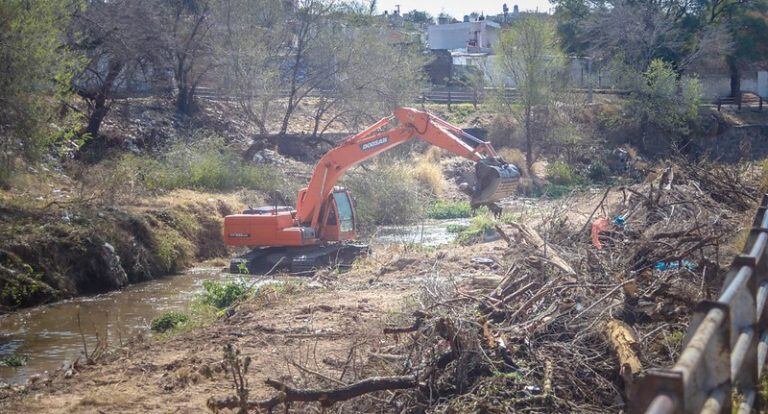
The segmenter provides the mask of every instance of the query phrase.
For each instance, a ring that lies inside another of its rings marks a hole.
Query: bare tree
[[[208,0],[153,0],[155,25],[159,30],[158,36],[162,39],[162,50],[169,68],[173,72],[176,89],[176,107],[179,112],[188,115],[194,111],[194,99],[196,90],[204,76],[211,68],[214,61],[211,57],[212,47],[211,40],[214,22],[212,18],[212,2]]]
[[[113,1],[91,1],[85,10],[75,15],[69,37],[70,46],[83,52],[87,58],[87,63],[82,71],[74,77],[73,82],[75,92],[86,101],[87,109],[86,116],[87,124],[81,133],[97,139],[102,122],[109,112],[116,90],[124,86],[135,77],[141,77],[143,81],[147,80],[144,69],[148,70],[152,63],[157,63],[153,52],[158,45],[153,42],[153,37],[148,35],[151,31],[144,25],[137,25],[136,21],[146,21],[148,10],[145,2],[133,0],[117,0]]]
[[[285,136],[300,104],[312,95],[311,141],[317,141],[333,125],[352,120],[367,122],[414,96],[421,79],[421,59],[406,39],[391,38],[384,20],[370,14],[369,8],[358,8],[313,0],[299,3],[298,8],[286,7],[284,2],[269,0],[250,2],[242,0],[228,0],[217,18],[227,28],[219,30],[224,47],[216,54],[220,61],[216,78],[238,101],[247,119],[263,134],[274,132],[267,121],[267,115],[280,109],[279,122],[273,129],[278,135]]]

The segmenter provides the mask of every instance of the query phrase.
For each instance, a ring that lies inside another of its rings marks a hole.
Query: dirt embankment
[[[233,196],[204,195],[188,191],[178,191],[152,203],[138,202],[131,206],[104,207],[82,204],[21,202],[19,198],[0,203],[0,234],[6,235],[0,242],[0,312],[43,303],[83,294],[99,293],[176,272],[196,261],[227,255],[227,251],[221,236],[222,217],[239,207]]]

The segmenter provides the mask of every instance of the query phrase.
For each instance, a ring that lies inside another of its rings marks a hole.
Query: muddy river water
[[[67,361],[72,361],[83,353],[83,337],[90,351],[94,349],[98,335],[112,344],[116,344],[140,333],[146,333],[153,318],[169,310],[183,311],[189,307],[195,295],[202,290],[203,280],[224,279],[236,277],[222,272],[217,268],[194,268],[180,275],[166,277],[129,286],[121,290],[88,297],[83,297],[19,311],[12,314],[0,316],[0,358],[15,355],[26,359],[26,363],[19,367],[0,366],[0,380],[9,383],[21,383],[31,375],[54,370]]]
[[[184,311],[191,306],[194,298],[202,289],[203,282],[207,280],[224,280],[240,277],[222,272],[220,268],[194,268],[184,273],[129,286],[120,290],[94,296],[77,298],[52,304],[26,309],[10,314],[0,316],[0,359],[11,356],[25,358],[25,363],[18,367],[0,366],[0,382],[11,383],[23,383],[32,375],[54,370],[83,354],[83,338],[89,350],[93,350],[98,336],[113,345],[141,333],[148,333],[152,319],[167,311]],[[414,243],[432,246],[450,243],[456,236],[447,231],[448,224],[468,224],[467,219],[423,223],[415,226],[400,226],[380,227],[372,243],[385,244],[401,244]]]

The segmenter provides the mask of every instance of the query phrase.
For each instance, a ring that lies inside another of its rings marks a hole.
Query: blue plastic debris
[[[626,223],[626,217],[622,215],[619,215],[614,218],[613,223],[616,227],[623,228],[625,228],[624,227]]]
[[[672,270],[680,268],[681,266],[686,268],[689,270],[693,270],[697,267],[696,263],[692,262],[689,260],[684,260],[680,261],[676,261],[668,262],[661,261],[657,262],[654,266],[655,269],[661,271]]]

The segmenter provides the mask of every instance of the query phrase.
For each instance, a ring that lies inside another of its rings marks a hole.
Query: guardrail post
[[[683,393],[683,373],[667,370],[649,370],[634,386],[630,396],[630,413],[635,414],[644,413],[655,414],[680,413]],[[659,395],[669,399],[671,404],[662,404],[665,406],[659,407],[659,402],[654,403]]]

